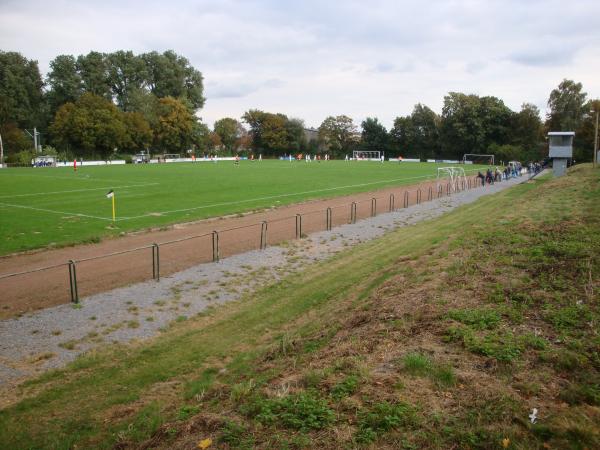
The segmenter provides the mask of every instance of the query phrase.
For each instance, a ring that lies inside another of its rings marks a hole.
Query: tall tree
[[[193,140],[193,135],[197,121],[195,117],[181,101],[172,97],[166,97],[159,100],[158,113],[158,123],[155,129],[154,142],[156,147],[161,150],[168,153],[176,152],[183,153],[189,149]]]
[[[76,66],[79,74],[81,78],[84,91],[90,93],[103,97],[107,99],[112,99],[111,88],[109,77],[108,68],[109,67],[106,55],[95,51],[92,51],[86,55],[81,55],[77,57]]]
[[[191,66],[186,58],[178,55],[170,49],[161,54],[155,51],[141,55],[146,67],[146,83],[150,91],[159,98],[168,96],[183,99],[189,103],[191,109],[196,110],[200,108],[204,105],[203,88],[203,79],[202,74]]]
[[[439,132],[439,119],[435,112],[428,107],[419,103],[414,108],[412,113],[410,122],[411,126],[411,153],[423,160],[430,158],[434,158],[439,155],[440,151]]]
[[[340,155],[351,150],[357,141],[356,136],[357,129],[350,117],[344,115],[340,115],[335,117],[331,116],[327,117],[322,123],[319,128],[319,138],[328,148],[332,153]]]
[[[582,84],[564,78],[557,88],[552,91],[549,97],[548,104],[549,111],[546,124],[549,131],[574,131],[578,129],[586,112],[584,107],[587,95],[582,89]]]
[[[362,129],[360,147],[361,150],[387,152],[389,145],[389,136],[385,127],[379,122],[377,118],[366,118],[361,124]]]
[[[514,115],[514,124],[512,128],[512,143],[521,148],[523,152],[522,159],[527,160],[540,160],[542,156],[541,151],[544,142],[543,135],[543,124],[541,120],[540,112],[538,107],[529,103],[523,103],[519,112]]]
[[[131,98],[134,92],[138,92],[144,88],[146,77],[147,79],[146,68],[143,59],[135,55],[130,51],[118,51],[108,55],[108,76],[112,91],[118,105],[124,111],[129,111],[131,108]]]
[[[304,130],[305,128],[303,120],[298,118],[291,118],[286,122],[287,141],[288,151],[296,153],[302,151],[306,148],[307,144],[306,136]]]
[[[68,102],[74,102],[80,97],[83,92],[83,86],[81,77],[77,70],[76,59],[71,55],[60,55],[50,62],[50,71],[47,78],[47,83],[49,87],[48,98],[51,112],[55,112],[60,106]]]
[[[132,153],[136,153],[142,150],[147,150],[152,142],[153,135],[149,124],[141,113],[137,112],[128,112],[123,114],[122,118],[126,131],[125,135],[121,148]]]
[[[232,154],[236,151],[240,139],[245,131],[240,123],[236,120],[232,118],[223,118],[214,122],[214,131],[220,138],[221,144],[224,146],[225,150]]]
[[[414,140],[415,132],[411,116],[403,116],[401,117],[397,117],[394,121],[393,127],[390,131],[391,147],[393,156],[416,156],[416,151],[413,146],[415,139]]]
[[[20,128],[31,128],[39,124],[40,119],[39,115],[43,105],[43,97],[42,90],[43,84],[37,62],[23,57],[19,52],[0,52],[0,126],[11,123]]]
[[[121,146],[127,140],[127,130],[123,120],[123,113],[111,102],[94,94],[86,93],[73,103],[67,102],[59,108],[50,129],[54,137],[54,142],[59,148],[79,155],[109,157],[115,149]]]
[[[465,153],[485,153],[486,149],[485,130],[480,115],[480,104],[479,97],[475,95],[470,95],[454,92],[450,92],[444,99],[444,104],[442,112],[441,140],[444,152],[448,157],[459,158]]]
[[[286,116],[282,114],[277,114],[267,113],[264,118],[261,129],[261,140],[265,152],[273,154],[284,152],[287,148],[288,142],[288,135],[286,126],[288,121]]]

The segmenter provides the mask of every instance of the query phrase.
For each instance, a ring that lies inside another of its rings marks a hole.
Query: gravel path
[[[108,344],[142,339],[154,336],[174,321],[182,321],[211,306],[238,299],[243,295],[301,269],[308,264],[325,259],[355,244],[379,237],[391,230],[437,217],[461,205],[473,202],[481,196],[491,194],[528,180],[526,176],[487,187],[469,190],[457,194],[351,224],[341,226],[329,231],[312,234],[309,238],[260,251],[252,251],[227,258],[217,263],[202,264],[163,278],[159,282],[149,281],[87,297],[77,306],[63,305],[42,310],[22,317],[0,321],[0,389],[5,390],[21,380],[50,369],[62,367],[86,351]]]

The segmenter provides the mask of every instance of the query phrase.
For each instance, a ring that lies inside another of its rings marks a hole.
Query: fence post
[[[302,215],[300,214],[296,214],[296,239],[301,239],[302,237]]]
[[[471,180],[470,178],[466,181],[468,181],[468,188],[470,191],[471,187]]]
[[[433,198],[433,190],[432,186],[429,186],[428,193],[428,201],[431,201]]]
[[[371,217],[375,217],[377,213],[377,200],[376,198],[372,198],[371,201]]]
[[[160,279],[160,263],[159,246],[157,243],[153,243],[152,246],[152,251],[153,273],[153,278],[157,281],[161,280]]]
[[[267,221],[263,221],[261,225],[261,233],[260,250],[262,250],[266,249],[267,243]]]
[[[438,185],[438,200],[442,195],[443,193],[443,189],[442,185]]]
[[[389,212],[393,212],[395,208],[395,197],[393,193],[391,193],[389,199]]]
[[[356,222],[356,210],[357,206],[356,202],[352,202],[350,206],[350,223],[355,224]]]
[[[406,191],[404,193],[404,208],[406,208],[408,207],[409,197],[409,193],[410,192]]]
[[[417,191],[417,202],[415,203],[420,204],[421,202],[422,192],[420,188],[418,188]]]
[[[213,258],[213,262],[218,262],[219,260],[219,235],[217,231],[213,231],[212,234],[212,244]]]
[[[329,206],[326,210],[326,229],[327,231],[331,231],[332,227],[332,210]]]
[[[447,183],[447,196],[450,196],[451,194],[451,187],[450,183]]]
[[[70,283],[71,301],[74,303],[79,303],[78,290],[77,284],[76,269],[75,261],[70,259],[68,264],[69,268],[69,279]]]

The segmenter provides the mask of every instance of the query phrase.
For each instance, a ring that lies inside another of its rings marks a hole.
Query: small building
[[[554,175],[558,177],[564,175],[566,172],[568,159],[572,158],[573,150],[573,140],[576,132],[548,132],[549,146],[549,158],[552,159]]]

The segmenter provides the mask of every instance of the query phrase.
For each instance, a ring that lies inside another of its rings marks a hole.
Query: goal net
[[[353,159],[359,161],[380,161],[381,159],[381,152],[379,151],[355,151],[357,150],[353,151]]]
[[[491,165],[495,164],[494,154],[464,154],[462,160],[463,164],[470,164]]]
[[[464,168],[460,167],[441,167],[437,169],[437,189],[443,188],[449,185],[452,192],[454,192],[458,190],[462,190],[464,185],[466,185],[466,177],[465,173]]]

